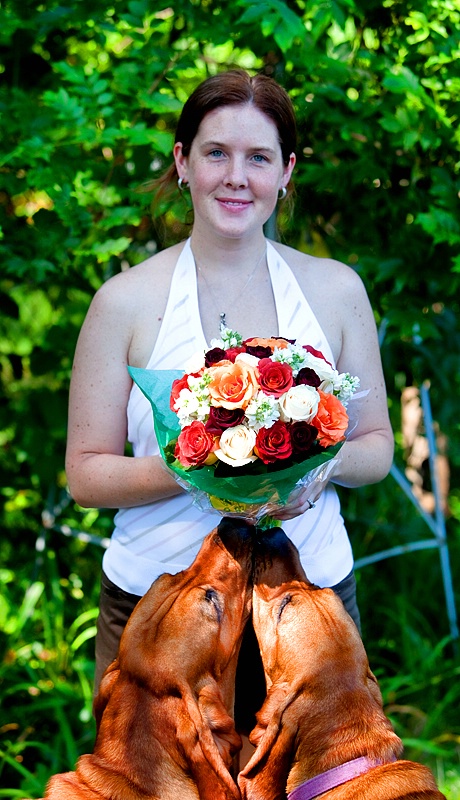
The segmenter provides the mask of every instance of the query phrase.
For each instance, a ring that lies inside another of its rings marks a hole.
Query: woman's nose
[[[224,181],[226,185],[239,188],[246,186],[248,181],[246,167],[245,163],[243,159],[234,158],[229,161]]]

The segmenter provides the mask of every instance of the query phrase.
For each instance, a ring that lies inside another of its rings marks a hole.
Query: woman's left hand
[[[314,481],[308,485],[299,489],[295,489],[289,497],[285,507],[272,515],[275,519],[284,520],[292,519],[300,515],[313,508],[322,491],[324,490],[326,482],[318,482]]]

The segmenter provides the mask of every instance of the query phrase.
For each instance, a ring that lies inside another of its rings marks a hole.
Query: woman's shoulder
[[[314,256],[282,243],[272,242],[273,245],[292,270],[302,289],[308,288],[309,296],[312,291],[319,292],[326,291],[331,295],[339,295],[343,298],[344,294],[354,294],[365,291],[361,278],[353,268],[335,259],[325,256]]]
[[[164,304],[167,298],[174,269],[183,246],[183,242],[159,252],[139,263],[107,279],[96,292],[92,301],[92,306],[107,311],[113,310],[115,313],[122,308],[124,313],[129,313],[130,307],[138,311],[145,305],[153,305]]]

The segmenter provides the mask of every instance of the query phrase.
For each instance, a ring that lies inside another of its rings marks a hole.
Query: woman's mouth
[[[230,210],[240,210],[248,207],[251,203],[251,201],[240,199],[221,198],[217,198],[219,204]]]

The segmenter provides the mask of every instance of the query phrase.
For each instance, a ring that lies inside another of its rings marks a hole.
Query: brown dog
[[[240,800],[239,791],[229,772],[233,755],[242,746],[232,718],[235,671],[243,630],[251,609],[252,528],[241,522],[224,519],[216,530],[207,536],[193,564],[178,575],[165,574],[158,578],[134,610],[122,636],[118,658],[105,672],[95,706],[98,729],[93,754],[80,757],[75,771],[55,776],[49,782],[46,794],[48,800],[221,800]]]
[[[357,628],[338,597],[332,590],[315,588],[306,578],[295,547],[279,528],[260,536],[256,550],[253,601],[253,617],[266,677],[267,697],[257,717],[257,724],[249,737],[257,749],[238,778],[243,800],[283,800],[288,794],[288,800],[309,800],[319,795],[324,800],[446,800],[437,788],[432,773],[422,765],[400,760],[402,744],[383,712],[381,694],[376,680],[369,668],[368,660]]]

